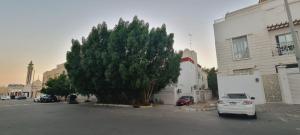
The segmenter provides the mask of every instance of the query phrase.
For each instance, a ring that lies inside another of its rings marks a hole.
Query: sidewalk
[[[188,106],[183,106],[179,107],[179,109],[187,111],[209,111],[216,110],[216,105],[217,101],[215,100],[209,100],[211,101],[207,101],[203,103],[199,103]]]

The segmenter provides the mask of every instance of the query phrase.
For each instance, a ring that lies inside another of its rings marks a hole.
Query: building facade
[[[53,79],[58,77],[59,75],[63,74],[67,74],[67,72],[64,66],[64,62],[63,64],[60,64],[56,66],[57,67],[49,71],[44,72],[43,75],[43,79],[42,86],[44,87],[48,80],[51,78]]]
[[[239,10],[226,14],[224,18],[215,21],[214,26],[215,39],[218,67],[218,75],[224,76],[252,74],[258,71],[261,75],[262,79],[257,82],[262,81],[264,91],[266,99],[266,102],[281,102],[282,100],[280,87],[277,74],[278,70],[277,66],[284,65],[288,67],[297,67],[296,56],[295,57],[294,43],[290,32],[287,16],[285,9],[283,0],[260,0],[259,3]],[[300,30],[300,0],[289,0],[289,5],[291,9],[291,13],[294,20],[295,28],[298,34]]]
[[[9,92],[7,87],[1,87],[0,85],[0,96],[5,96],[9,95]]]
[[[11,96],[19,96],[23,95],[23,90],[25,86],[26,85],[20,84],[9,84],[7,88],[8,88],[9,94]]]
[[[42,81],[40,81],[39,79],[35,81],[34,80],[31,86],[32,93],[32,97],[35,98],[40,96],[41,95],[42,85]]]
[[[203,100],[207,97],[207,99],[211,97],[211,92],[208,88],[207,81],[207,76],[206,72],[204,72],[200,65],[197,62],[197,56],[196,52],[188,49],[185,49],[185,50],[181,52],[182,56],[180,66],[180,74],[178,78],[178,82],[175,84],[171,84],[169,85],[158,93],[154,95],[154,100],[161,103],[166,104],[175,104],[178,99],[182,96],[193,96],[196,103],[197,102]],[[201,97],[201,92],[203,96],[205,92],[206,93],[210,95],[205,97]]]

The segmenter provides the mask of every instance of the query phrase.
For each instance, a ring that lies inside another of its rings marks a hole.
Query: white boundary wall
[[[218,85],[219,97],[221,97],[228,93],[245,93],[250,96],[253,97],[255,97],[255,104],[265,104],[266,102],[265,96],[262,79],[260,73],[257,71],[255,71],[254,74],[248,75],[222,75],[218,74],[217,79],[218,77]]]

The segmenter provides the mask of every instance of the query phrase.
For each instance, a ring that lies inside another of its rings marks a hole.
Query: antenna
[[[192,50],[192,34],[190,33],[188,34],[189,38],[190,49]]]

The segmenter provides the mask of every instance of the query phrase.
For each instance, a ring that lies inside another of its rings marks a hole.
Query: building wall
[[[300,76],[299,69],[297,68],[293,68],[295,69],[289,68],[289,69],[284,66],[280,66],[278,69],[278,77],[279,79],[282,97],[283,102],[289,104],[300,104]]]
[[[195,51],[187,49],[184,49],[182,54],[182,58],[187,58],[187,57],[192,59],[195,64],[197,65],[198,64],[197,61],[198,63],[197,58],[197,53]]]
[[[0,95],[8,95],[9,92],[7,87],[0,87]]]
[[[198,68],[198,79],[199,83],[197,84],[199,84],[199,88],[202,89],[203,89],[207,90],[208,88],[208,83],[207,76],[208,76],[206,72],[200,67],[198,66],[197,70]]]
[[[288,22],[283,0],[266,0],[264,2],[251,6],[226,14],[225,18],[215,21],[214,27],[215,37],[215,43],[217,55],[218,69],[218,75],[227,75],[238,74],[234,71],[242,71],[247,69],[260,71],[262,75],[262,79],[267,102],[278,102],[282,101],[281,92],[279,84],[279,80],[276,74],[276,66],[280,65],[296,63],[296,59],[295,54],[282,55],[278,55],[277,47],[276,36],[282,34],[289,33],[289,29],[285,28],[269,31],[267,27],[273,25]],[[233,60],[233,46],[232,39],[241,36],[247,36],[248,45],[250,58],[241,60]],[[290,10],[294,20],[300,19],[300,0],[289,0]],[[296,25],[295,30],[300,34],[300,25]]]
[[[45,86],[46,82],[51,78],[55,78],[62,74],[67,73],[65,67],[64,68],[64,63],[62,64],[60,64],[56,66],[57,67],[49,71],[44,72],[43,75],[43,86]]]
[[[178,78],[177,88],[180,89],[181,92],[178,95],[179,97],[187,95],[192,95],[192,90],[196,89],[194,87],[198,85],[197,79],[198,81],[198,75],[195,64],[194,64],[189,61],[184,61],[186,62],[181,62],[180,67],[181,68],[180,75]]]
[[[233,74],[233,70],[240,69],[254,68],[259,70],[263,74],[275,74],[276,72],[275,66],[281,64],[287,64],[296,63],[295,54],[290,55],[274,56],[273,54],[275,50],[276,53],[276,41],[275,36],[281,34],[288,33],[289,29],[285,28],[278,30],[268,32],[267,26],[287,21],[286,13],[283,5],[283,1],[277,0],[270,0],[259,4],[252,6],[227,14],[225,18],[220,22],[215,22],[214,27],[216,51],[217,53],[218,71],[221,74]],[[232,38],[238,37],[243,35],[247,36],[250,58],[246,60],[233,60],[232,45]],[[300,19],[300,0],[289,0],[292,14],[294,19]],[[295,27],[296,31],[300,31],[300,27],[299,25]]]
[[[22,84],[9,84],[8,87],[9,94],[12,95],[19,96],[23,94],[22,92],[25,86]]]
[[[288,81],[291,93],[291,97],[293,102],[293,104],[300,104],[300,82],[299,84],[300,80],[300,74],[299,72],[297,73],[291,73],[287,75],[288,79]]]
[[[207,73],[203,71],[203,70],[200,65],[197,64],[197,56],[196,52],[188,49],[185,49],[182,53],[182,57],[180,67],[181,68],[180,73],[177,84],[171,84],[169,85],[158,93],[154,95],[154,100],[158,100],[155,102],[160,102],[166,104],[175,104],[178,99],[182,96],[194,96],[194,99],[196,103],[200,100],[211,98],[211,92],[209,92],[207,82]],[[200,92],[204,93],[205,97],[200,97]],[[201,89],[205,89],[208,91],[198,91]]]
[[[221,75],[219,74],[217,78],[218,80],[218,84],[219,96],[220,98],[224,96],[229,93],[245,93],[250,96],[256,98],[255,101],[256,104],[263,104],[266,102],[262,80],[261,74],[257,71],[252,75],[230,75],[232,76],[226,75]]]
[[[42,83],[40,80],[37,80],[32,83],[32,88],[31,86],[32,90],[32,97],[35,98],[41,95]]]

